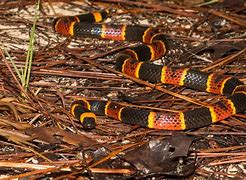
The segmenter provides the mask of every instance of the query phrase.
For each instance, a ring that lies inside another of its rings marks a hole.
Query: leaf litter
[[[34,179],[74,179],[79,178],[88,179],[92,178],[99,179],[139,179],[155,177],[160,179],[173,178],[205,179],[209,178],[218,179],[230,178],[243,179],[246,173],[245,166],[245,140],[246,134],[245,113],[239,114],[220,123],[187,132],[176,132],[153,130],[127,125],[105,117],[99,117],[97,128],[89,132],[82,129],[80,123],[69,114],[69,106],[74,99],[81,97],[129,102],[133,105],[154,108],[164,111],[168,109],[177,110],[191,109],[197,107],[199,103],[194,104],[192,100],[208,104],[214,102],[218,96],[183,88],[173,87],[165,85],[166,89],[186,97],[189,101],[168,95],[163,89],[145,88],[146,84],[140,85],[111,71],[114,67],[114,56],[122,49],[135,44],[130,42],[118,42],[84,38],[65,38],[58,35],[52,30],[52,21],[55,17],[65,15],[72,15],[110,8],[114,10],[107,22],[114,24],[134,24],[156,26],[168,35],[173,43],[167,56],[161,59],[158,63],[178,67],[183,66],[232,75],[246,82],[245,39],[245,26],[246,22],[245,5],[241,0],[231,1],[227,0],[221,1],[163,1],[153,0],[148,3],[144,0],[134,1],[111,0],[103,1],[62,1],[56,0],[42,1],[35,34],[37,38],[35,44],[30,83],[26,92],[19,83],[14,70],[2,48],[4,46],[19,68],[24,68],[30,30],[32,26],[36,1],[17,0],[9,1],[5,0],[0,3],[1,64],[0,95],[0,155],[1,179],[25,178]]]

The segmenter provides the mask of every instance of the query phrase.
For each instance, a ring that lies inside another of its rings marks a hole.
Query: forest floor
[[[81,123],[70,114],[69,109],[72,102],[81,97],[93,99],[111,100],[157,111],[182,111],[202,107],[198,104],[211,104],[225,97],[176,86],[153,84],[125,76],[115,70],[115,58],[118,52],[128,47],[139,44],[139,42],[117,41],[86,38],[73,38],[65,37],[54,32],[52,25],[54,18],[66,15],[73,15],[110,9],[110,17],[104,21],[109,24],[125,24],[157,27],[162,32],[167,34],[170,48],[166,56],[154,63],[176,67],[190,67],[207,72],[214,72],[232,76],[246,83],[246,4],[240,0],[215,2],[184,0],[163,1],[155,0],[141,0],[135,1],[125,0],[85,1],[55,0],[42,0],[37,11],[37,3],[33,0],[1,0],[0,5],[0,67],[0,179],[125,179],[180,179],[244,179],[246,175],[246,118],[245,111],[223,121],[201,128],[185,131],[172,131],[158,130],[140,127],[136,125],[128,125],[104,116],[99,116],[96,128],[89,131],[82,128]],[[37,19],[35,28],[32,34],[32,28]],[[26,69],[26,77],[22,79]],[[25,63],[28,55],[29,62]],[[31,38],[34,33],[35,37]]]

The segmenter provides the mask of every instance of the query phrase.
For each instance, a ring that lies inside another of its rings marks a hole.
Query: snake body
[[[90,129],[95,127],[96,123],[96,115],[104,115],[121,121],[128,124],[137,124],[143,127],[170,130],[182,130],[198,128],[223,120],[238,113],[246,110],[246,96],[245,85],[239,80],[233,77],[211,73],[211,74],[188,68],[176,68],[165,66],[152,64],[148,62],[160,58],[166,54],[168,47],[168,42],[165,34],[161,33],[155,28],[138,26],[122,25],[117,25],[97,24],[107,17],[108,13],[107,11],[89,13],[76,16],[67,16],[54,19],[54,30],[59,33],[65,36],[88,37],[117,40],[138,41],[143,42],[143,44],[135,47],[132,47],[120,52],[116,60],[116,69],[123,73],[139,79],[153,83],[159,83],[177,85],[211,93],[225,95],[227,98],[207,107],[203,107],[191,110],[180,112],[172,112],[165,113],[152,111],[140,108],[127,107],[115,102],[98,100],[90,100],[82,99],[74,101],[71,106],[71,113],[81,122],[84,127]]]

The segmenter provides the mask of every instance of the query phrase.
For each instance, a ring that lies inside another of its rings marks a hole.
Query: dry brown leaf
[[[38,147],[37,146],[27,141],[33,140],[31,139],[34,139],[30,136],[23,134],[19,131],[13,130],[0,129],[0,136],[2,136],[8,139],[8,140],[13,142],[17,144],[24,145],[22,144],[34,147]]]
[[[53,143],[59,144],[63,142],[77,146],[79,145],[83,145],[83,147],[89,147],[92,145],[98,143],[84,135],[77,134],[71,133],[73,132],[66,131],[56,127],[37,127],[35,128],[29,129],[25,131],[28,134],[40,140],[50,143],[55,144]]]
[[[30,124],[17,122],[13,120],[8,119],[8,120],[6,119],[0,118],[0,124],[6,126],[11,126],[19,130],[24,130],[28,128],[31,128],[32,126]]]

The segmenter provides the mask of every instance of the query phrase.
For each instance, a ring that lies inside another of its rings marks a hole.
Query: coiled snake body
[[[224,95],[228,97],[212,105],[182,112],[170,112],[166,113],[160,112],[156,112],[139,108],[127,107],[115,102],[98,100],[89,100],[83,99],[74,101],[71,106],[71,113],[79,120],[85,128],[94,128],[96,123],[96,115],[106,115],[110,117],[121,121],[128,124],[137,124],[144,127],[169,130],[181,130],[197,128],[211,124],[225,119],[235,114],[246,110],[246,93],[244,84],[237,79],[229,76],[215,74],[211,74],[188,68],[174,68],[166,66],[152,64],[146,61],[152,61],[165,55],[167,51],[168,45],[165,34],[161,33],[156,29],[148,27],[121,25],[116,25],[96,24],[107,17],[108,11],[104,11],[74,16],[58,17],[54,22],[54,30],[59,33],[66,36],[74,36],[100,38],[116,40],[141,41],[143,44],[135,47],[129,48],[119,53],[119,55],[116,60],[116,69],[125,74],[153,83],[160,83],[178,85],[211,93]]]

